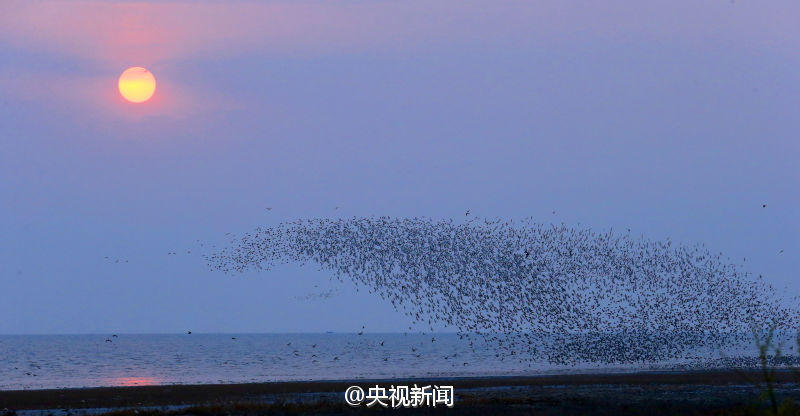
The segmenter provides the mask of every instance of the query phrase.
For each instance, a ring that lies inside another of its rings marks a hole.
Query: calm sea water
[[[494,376],[522,375],[610,369],[596,366],[558,367],[546,363],[532,364],[495,357],[495,349],[476,344],[474,353],[468,342],[453,334],[363,334],[221,334],[129,335],[121,334],[116,338],[104,335],[70,335],[0,336],[0,390],[165,384],[224,383],[302,380],[315,380],[379,378]],[[616,370],[636,369],[615,367]]]

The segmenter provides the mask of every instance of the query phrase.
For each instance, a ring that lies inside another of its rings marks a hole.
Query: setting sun
[[[125,70],[121,75],[118,82],[119,91],[124,98],[129,101],[135,103],[141,103],[146,101],[151,98],[155,91],[156,85],[155,78],[151,72],[142,67],[132,67]]]

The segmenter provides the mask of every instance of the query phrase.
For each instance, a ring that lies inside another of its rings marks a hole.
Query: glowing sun
[[[122,96],[127,100],[134,103],[141,103],[146,101],[151,98],[155,91],[156,87],[156,80],[152,73],[143,67],[130,67],[123,72],[119,78],[118,83],[119,90]]]

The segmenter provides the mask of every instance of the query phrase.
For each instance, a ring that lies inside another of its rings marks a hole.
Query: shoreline
[[[500,392],[511,389],[525,390],[536,394],[553,387],[571,387],[570,391],[629,390],[651,389],[657,386],[663,386],[655,390],[677,390],[699,386],[717,387],[730,386],[741,386],[745,389],[755,389],[752,382],[760,379],[760,372],[752,370],[710,370],[706,371],[677,371],[569,374],[530,376],[496,376],[478,377],[370,379],[309,381],[289,381],[233,384],[177,384],[141,386],[94,387],[32,390],[0,390],[0,409],[28,410],[47,409],[82,409],[178,406],[218,403],[251,402],[266,402],[302,396],[342,398],[346,387],[357,385],[365,389],[378,385],[388,388],[391,384],[412,385],[453,385],[456,392],[490,390]],[[796,384],[800,377],[789,371],[776,372],[776,382],[786,385]]]

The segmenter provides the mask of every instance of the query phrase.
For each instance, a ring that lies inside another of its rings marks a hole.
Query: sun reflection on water
[[[154,377],[118,377],[110,380],[110,384],[114,386],[140,386],[155,385],[159,384],[159,380]]]

